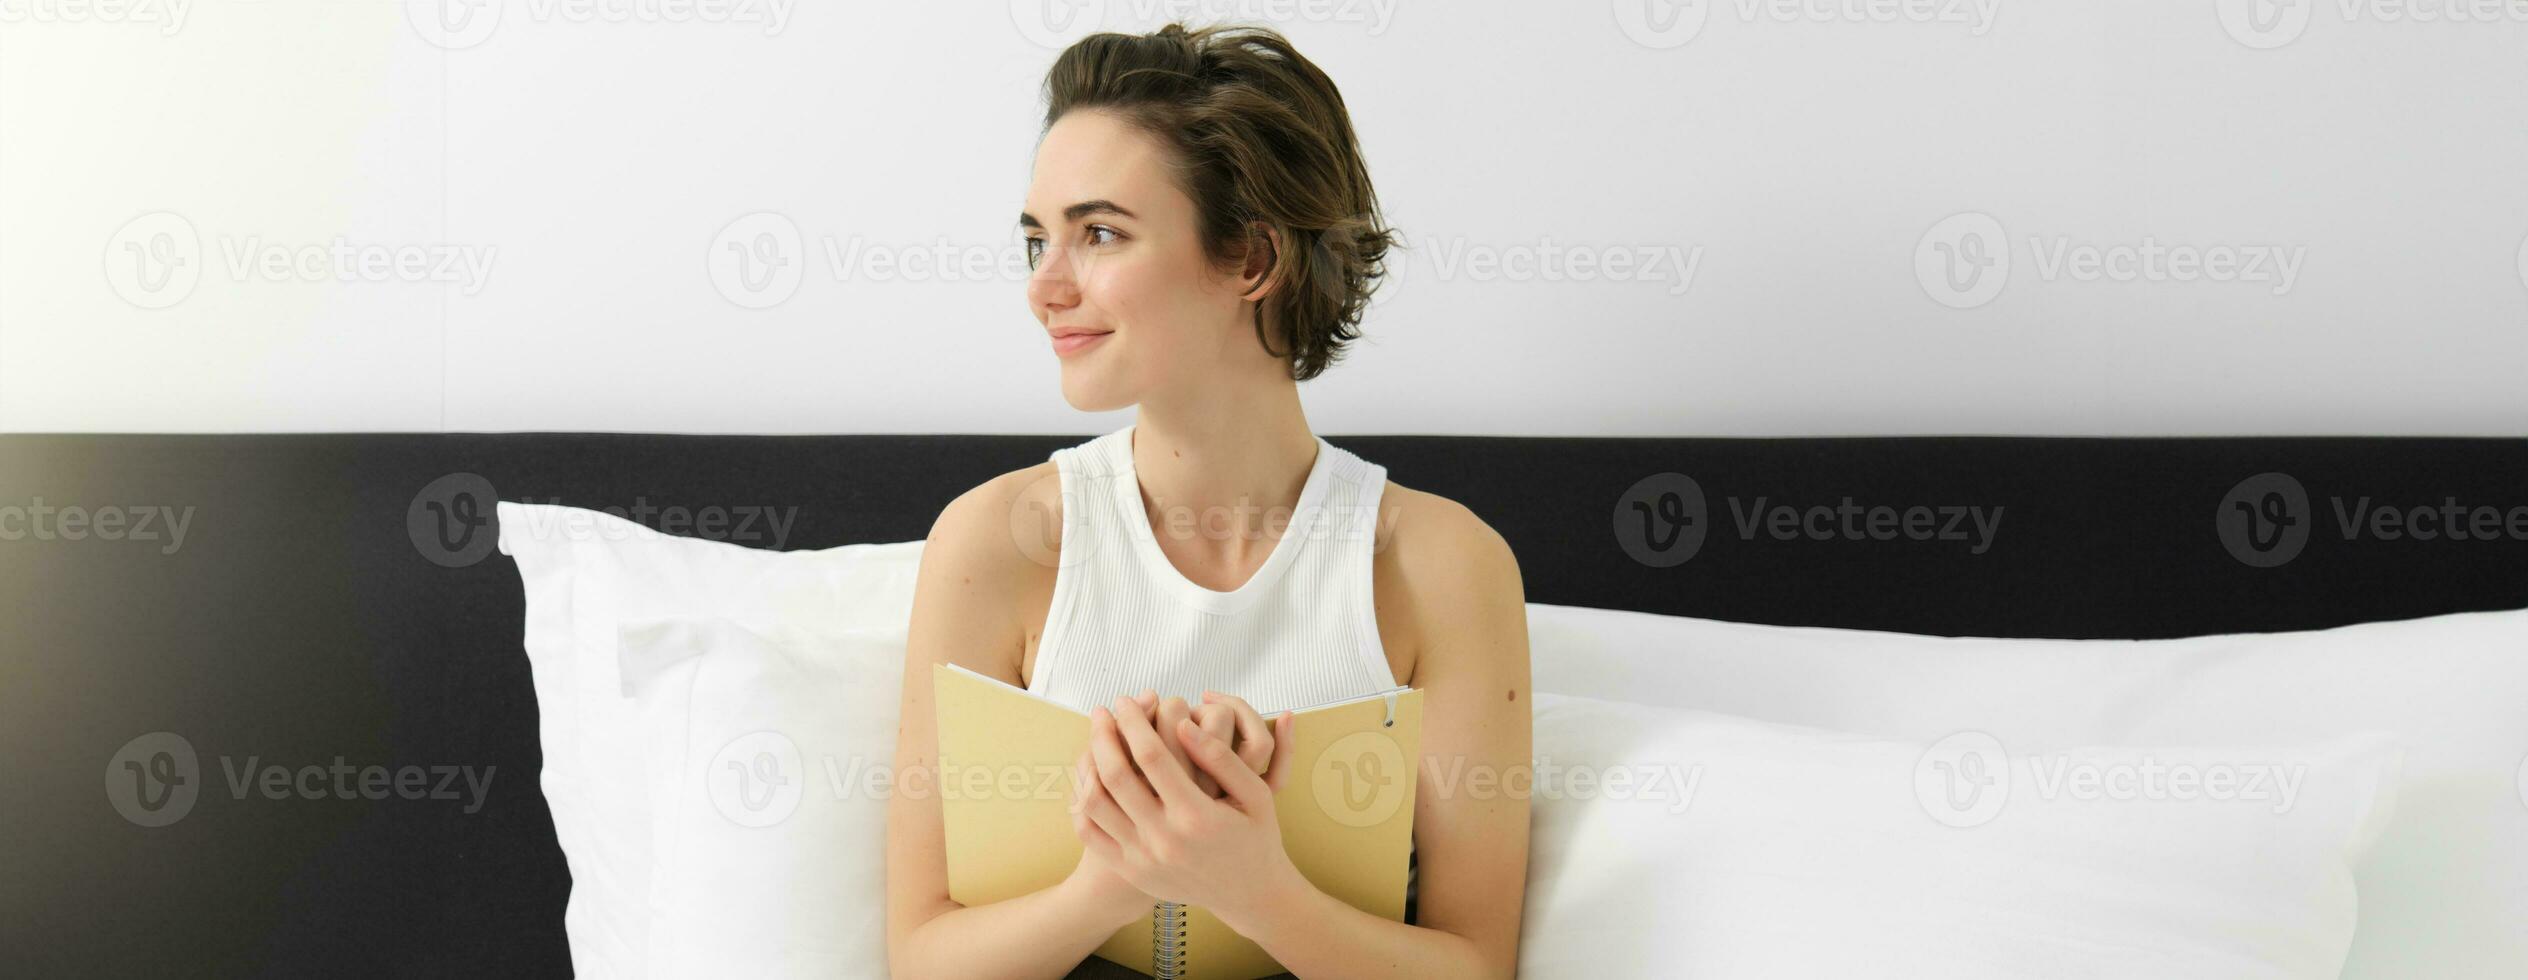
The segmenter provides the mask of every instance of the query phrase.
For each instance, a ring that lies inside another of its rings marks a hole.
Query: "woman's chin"
[[[1095,372],[1083,371],[1066,365],[1063,370],[1062,388],[1064,400],[1075,410],[1087,413],[1096,413],[1120,410],[1135,404],[1136,400],[1102,378],[1093,376]]]

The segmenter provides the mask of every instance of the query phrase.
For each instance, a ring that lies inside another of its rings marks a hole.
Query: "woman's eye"
[[[1050,245],[1045,238],[1030,235],[1023,240],[1024,253],[1030,269],[1037,268]],[[1093,225],[1086,228],[1086,244],[1093,246],[1113,244],[1121,240],[1120,232],[1110,226]]]

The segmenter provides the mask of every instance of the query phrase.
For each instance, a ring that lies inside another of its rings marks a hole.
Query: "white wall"
[[[0,0],[0,429],[197,431],[586,429],[706,432],[1101,432],[1124,420],[1071,412],[1011,270],[950,282],[864,261],[924,262],[934,245],[1008,270],[1039,107],[1036,84],[1060,42],[1090,24],[1146,29],[1176,11],[1275,22],[1345,87],[1391,217],[1414,244],[1350,360],[1304,390],[1314,424],[1327,434],[2528,433],[2528,4],[2513,0],[1853,0],[1567,3],[1263,0],[965,3],[673,0]],[[2293,278],[2210,280],[2193,268],[2125,281],[2076,273],[2080,255],[2135,255],[2147,244],[2292,259]],[[319,264],[270,279],[234,262],[341,240],[354,258],[350,282]],[[1657,254],[1649,278],[1548,274],[1520,259],[1550,246],[1562,260]],[[797,281],[752,292],[729,246],[772,241]],[[440,255],[485,263],[485,278],[432,279]],[[355,268],[362,254],[427,260],[409,273]],[[837,274],[828,250],[863,260]]]

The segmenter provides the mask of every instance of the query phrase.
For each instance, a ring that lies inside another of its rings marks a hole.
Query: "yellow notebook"
[[[935,665],[933,683],[948,880],[951,899],[972,907],[1053,887],[1071,873],[1084,849],[1069,821],[1072,764],[1088,744],[1089,720],[1084,712],[956,665]],[[1274,798],[1286,850],[1295,866],[1317,888],[1349,905],[1395,921],[1403,921],[1419,753],[1421,690],[1402,688],[1294,709],[1291,771]],[[1163,902],[1107,939],[1095,955],[1148,975],[1206,980],[1251,980],[1285,971],[1262,948],[1233,932],[1202,908]]]

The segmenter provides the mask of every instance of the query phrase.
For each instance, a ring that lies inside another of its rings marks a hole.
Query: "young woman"
[[[904,977],[1061,977],[1160,898],[1205,907],[1299,976],[1511,976],[1515,968],[1530,828],[1525,794],[1470,791],[1467,772],[1505,776],[1530,761],[1529,669],[1521,576],[1505,541],[1461,504],[1385,481],[1384,470],[1312,434],[1296,386],[1322,372],[1353,338],[1390,242],[1341,95],[1321,71],[1268,29],[1170,27],[1148,35],[1093,35],[1060,54],[1045,83],[1049,107],[1020,221],[1032,269],[1025,296],[1059,365],[1064,398],[1082,412],[1138,407],[1135,423],[978,486],[948,505],[929,533],[911,621],[896,767],[904,775],[935,766],[929,675],[935,662],[959,664],[1091,712],[1091,746],[1076,766],[1074,826],[1086,848],[1070,877],[1036,894],[971,908],[948,898],[937,793],[899,791],[890,803],[888,922],[892,971]],[[1353,909],[1313,888],[1283,852],[1270,792],[1289,778],[1289,708],[1404,685],[1426,692],[1406,923]]]

